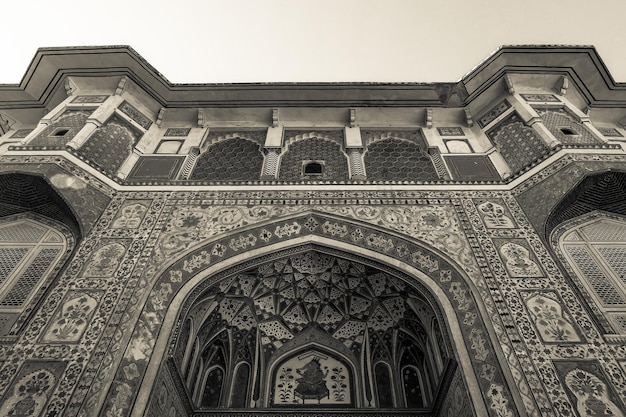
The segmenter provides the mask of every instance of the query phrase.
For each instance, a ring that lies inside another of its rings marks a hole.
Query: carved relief
[[[525,304],[533,319],[533,322],[542,340],[549,343],[554,342],[581,342],[581,338],[577,329],[573,321],[568,313],[562,305],[556,293],[552,292],[545,292],[543,293],[533,293],[525,294]]]
[[[111,277],[117,269],[126,250],[126,249],[121,243],[112,243],[99,248],[94,254],[91,260],[86,266],[84,274],[85,277]]]
[[[624,409],[611,383],[599,362],[595,360],[554,360],[553,364],[570,400],[571,407],[579,417],[597,417],[601,416],[624,417]]]
[[[97,300],[88,294],[83,292],[71,292],[67,297],[61,308],[56,314],[53,320],[42,338],[43,342],[55,342],[74,343],[79,341],[88,324],[98,304]]]
[[[509,216],[507,216],[505,208],[501,205],[490,201],[487,201],[478,205],[477,208],[487,228],[515,228],[515,225]]]
[[[135,229],[139,227],[147,211],[147,206],[138,202],[132,200],[124,205],[120,211],[117,218],[113,222],[111,226],[112,229]]]
[[[298,355],[288,360],[279,367],[274,383],[274,394],[272,400],[274,405],[302,405],[313,404],[348,405],[352,403],[351,388],[352,382],[346,365],[331,356],[315,351],[310,351]]]
[[[620,407],[611,400],[608,395],[607,384],[599,379],[596,375],[578,368],[569,372],[565,378],[565,384],[573,393],[577,398],[576,409],[580,417],[597,417],[601,416],[624,417],[624,413],[621,411]]]
[[[0,415],[7,416],[39,416],[48,400],[52,390],[56,382],[56,378],[52,373],[45,369],[41,369],[27,375],[22,378],[14,385],[12,394],[3,405],[0,409]]]
[[[499,252],[508,273],[511,277],[519,278],[522,277],[542,277],[543,273],[538,265],[531,257],[535,257],[531,254],[530,250],[519,244],[508,242],[499,247]]]
[[[12,388],[5,393],[4,398],[0,406],[0,416],[12,416],[19,417],[24,416],[41,417],[49,415],[60,415],[53,411],[53,405],[43,412],[49,402],[62,372],[65,367],[65,362],[48,361],[44,362],[38,361],[26,361],[18,373],[13,383]],[[1,379],[6,380],[6,373]]]

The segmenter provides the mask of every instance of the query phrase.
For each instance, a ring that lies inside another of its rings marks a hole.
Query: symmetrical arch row
[[[322,132],[312,132],[288,138],[284,148],[264,148],[257,132],[242,132],[217,141],[210,141],[210,145],[200,149],[201,153],[193,158],[193,167],[188,167],[190,180],[202,180],[217,181],[221,180],[242,181],[264,178],[274,178],[282,180],[346,180],[350,179],[435,181],[440,178],[428,152],[423,138],[415,132],[407,132],[403,135],[399,134],[369,132],[371,137],[364,148],[345,149],[342,140],[335,135]]]

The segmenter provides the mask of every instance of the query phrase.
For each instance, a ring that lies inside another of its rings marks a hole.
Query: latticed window
[[[67,245],[67,241],[64,235],[54,227],[29,218],[12,219],[0,219],[0,312],[13,312],[18,311],[25,307],[45,280],[52,272],[65,252]]]
[[[597,213],[587,217],[589,220],[568,229],[560,238],[560,244],[562,251],[568,262],[580,279],[581,283],[617,330],[621,333],[626,333],[626,221],[615,217],[611,218]]]

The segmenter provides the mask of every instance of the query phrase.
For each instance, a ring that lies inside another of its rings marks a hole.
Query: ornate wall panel
[[[436,171],[424,145],[424,139],[418,131],[395,131],[394,132],[362,130],[363,141],[367,144],[364,159],[368,179],[378,181],[431,181],[438,180],[439,176]]]
[[[340,139],[342,135],[332,131],[302,133],[298,131],[285,131],[285,143],[288,144],[286,151],[280,157],[279,173],[278,178],[282,180],[300,180],[304,179],[317,180],[348,180],[348,162],[347,155],[343,152]],[[323,166],[322,173],[318,174],[308,175],[304,173],[304,165],[309,162],[318,162]]]
[[[65,148],[66,143],[69,142],[84,125],[91,112],[89,111],[74,111],[70,110],[65,112],[59,117],[40,134],[28,143],[28,146],[52,148]],[[68,131],[62,135],[58,135],[59,130]]]
[[[545,125],[550,131],[561,143],[569,145],[598,145],[603,144],[603,141],[595,137],[585,128],[583,124],[577,121],[563,109],[556,109],[536,108],[536,110],[541,117]],[[561,128],[566,128],[571,130],[574,134],[565,134]]]
[[[102,126],[97,129],[81,147],[77,152],[88,160],[93,162],[108,173],[115,175],[125,160],[133,152],[131,151],[141,135],[132,128],[124,121],[117,116],[113,116]]]
[[[513,114],[505,120],[501,122],[494,128],[487,132],[487,136],[491,139],[495,146],[511,169],[514,175],[534,162],[543,158],[550,151],[547,146],[532,128],[525,125],[517,114]]]
[[[241,134],[241,137],[235,137],[217,142],[208,147],[206,151],[199,155],[194,168],[189,178],[191,180],[223,180],[242,181],[259,180],[263,163],[263,154],[261,150],[262,145],[252,140],[247,139],[245,134]]]

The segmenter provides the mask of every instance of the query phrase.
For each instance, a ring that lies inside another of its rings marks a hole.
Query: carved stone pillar
[[[281,149],[279,148],[264,148],[265,157],[263,169],[261,179],[266,180],[270,180],[278,178],[279,156]]]
[[[349,164],[350,179],[362,180],[366,179],[366,175],[362,152],[364,150],[361,148],[348,148]]]

